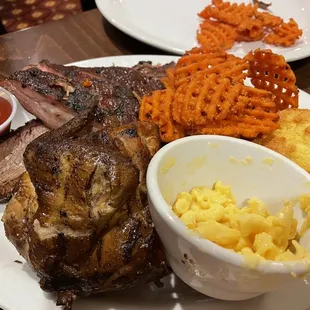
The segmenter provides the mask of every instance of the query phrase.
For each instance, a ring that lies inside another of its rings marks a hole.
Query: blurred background
[[[67,17],[68,16],[92,9],[96,8],[95,1],[93,0],[0,0],[0,34],[17,31],[40,24],[51,21],[59,20]]]

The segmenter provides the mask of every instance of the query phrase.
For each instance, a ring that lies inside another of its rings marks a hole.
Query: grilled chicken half
[[[45,133],[28,145],[24,154],[24,163],[27,170],[22,177],[18,189],[7,206],[3,218],[6,236],[31,266],[41,279],[40,284],[43,290],[58,292],[57,304],[65,306],[65,309],[71,309],[75,296],[83,296],[105,291],[129,288],[141,282],[157,281],[168,273],[168,270],[162,246],[153,226],[147,204],[145,177],[148,164],[151,158],[161,145],[157,126],[148,122],[136,122],[106,131],[84,131],[92,121],[96,109],[91,109],[68,122],[59,129]]]

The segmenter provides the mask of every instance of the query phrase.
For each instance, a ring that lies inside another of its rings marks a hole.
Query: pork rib
[[[0,85],[15,95],[15,96],[27,111],[35,116],[44,123],[47,127],[51,129],[55,129],[59,127],[74,117],[77,114],[72,110],[68,109],[62,102],[57,100],[52,97],[26,87],[20,81],[16,80],[5,80],[1,82],[0,81]]]
[[[26,110],[33,114],[43,121],[50,128],[57,128],[69,120],[75,115],[87,109],[92,103],[92,99],[95,94],[100,96],[101,100],[96,113],[97,121],[101,122],[103,126],[118,126],[138,120],[139,104],[138,98],[157,89],[162,89],[163,85],[158,78],[144,74],[139,70],[123,67],[82,68],[74,66],[65,66],[52,64],[47,61],[42,61],[37,65],[33,65],[11,75],[7,81],[0,82],[0,85],[13,93],[19,100]]]

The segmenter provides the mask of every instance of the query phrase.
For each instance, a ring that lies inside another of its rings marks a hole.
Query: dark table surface
[[[21,31],[0,36],[0,79],[5,77],[31,63],[35,63],[43,59],[48,59],[52,62],[63,64],[86,59],[99,57],[132,54],[165,54],[164,52],[144,44],[126,35],[111,25],[103,18],[98,10],[92,10],[80,14],[69,17],[63,20],[52,22],[37,26]],[[310,93],[310,58],[290,63],[296,75],[298,87]]]
[[[163,54],[165,53],[142,43],[124,34],[108,23],[102,16],[98,10],[91,10],[77,15],[71,16],[59,21],[52,22],[29,28],[25,30],[7,34],[0,36],[0,78],[7,76],[11,73],[22,68],[26,65],[31,63],[35,63],[43,59],[48,59],[52,62],[63,64],[86,59],[99,57],[132,54]]]

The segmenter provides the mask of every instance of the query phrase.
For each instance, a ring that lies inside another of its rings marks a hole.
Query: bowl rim
[[[7,126],[8,127],[14,118],[16,114],[17,110],[17,105],[18,101],[15,96],[4,88],[2,87],[0,87],[0,92],[2,92],[8,96],[8,100],[7,98],[3,98],[9,102],[12,108],[11,114],[10,115],[6,120],[6,121],[1,124],[0,125],[0,131],[4,130]]]
[[[176,140],[164,146],[155,154],[150,163],[147,170],[147,184],[148,196],[161,219],[163,221],[172,228],[175,233],[200,250],[220,260],[242,268],[247,268],[243,255],[232,250],[227,249],[197,235],[190,234],[188,229],[184,224],[171,209],[161,193],[157,180],[157,176],[158,166],[165,154],[173,148],[181,144],[190,143],[197,140],[206,143],[218,141],[231,141],[242,146],[260,148],[268,155],[272,155],[286,164],[292,166],[304,177],[310,181],[310,174],[294,162],[279,153],[265,147],[249,141],[231,137],[216,135],[194,135]],[[282,274],[303,275],[310,272],[310,262],[301,260],[291,261],[275,261],[265,260],[259,262],[254,269],[260,272],[270,274]]]

